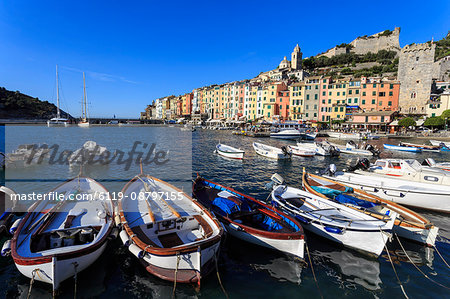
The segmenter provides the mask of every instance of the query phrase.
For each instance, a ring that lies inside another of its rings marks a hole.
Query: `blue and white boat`
[[[283,139],[297,139],[301,138],[302,135],[298,130],[294,129],[286,129],[288,130],[283,130],[279,132],[272,132],[270,135],[270,137],[274,138]]]
[[[413,147],[401,146],[399,145],[383,144],[384,149],[391,150],[401,151],[410,152],[415,152],[417,153],[423,151],[419,148]]]

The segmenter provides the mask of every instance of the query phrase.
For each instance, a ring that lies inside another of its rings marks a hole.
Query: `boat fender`
[[[325,226],[324,229],[328,232],[332,233],[341,234],[342,232],[342,230],[336,227]]]
[[[129,246],[130,244],[130,240],[128,236],[128,235],[125,230],[122,230],[119,234],[120,238],[122,241],[124,245],[125,246]]]
[[[1,255],[4,256],[4,257],[9,255],[11,251],[11,240],[7,240],[3,245],[1,252]]]
[[[17,219],[10,228],[9,230],[11,234],[15,234],[14,233],[17,229],[20,223],[21,219]]]
[[[103,210],[99,210],[97,213],[97,217],[100,219],[105,219],[107,215],[105,211]]]
[[[145,251],[140,248],[136,245],[135,244],[131,244],[128,248],[130,252],[134,254],[134,255],[140,259],[142,259],[145,255]]]
[[[114,213],[115,214],[114,218],[116,226],[119,226],[121,223],[120,219],[120,215],[118,206],[115,206]]]
[[[231,223],[230,222],[229,227],[237,231],[241,231],[242,229],[241,227],[233,223]]]
[[[295,219],[296,219],[302,223],[305,224],[309,224],[310,222],[309,220],[301,216],[297,215],[296,214]]]

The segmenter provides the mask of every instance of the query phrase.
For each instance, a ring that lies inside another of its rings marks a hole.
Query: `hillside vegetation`
[[[0,118],[7,119],[48,119],[56,116],[57,111],[57,107],[53,104],[46,101],[42,101],[36,98],[23,94],[18,91],[10,91],[0,86]],[[61,110],[61,117],[73,118],[68,114]]]

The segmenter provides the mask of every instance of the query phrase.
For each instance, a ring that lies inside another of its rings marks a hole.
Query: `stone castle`
[[[319,54],[315,57],[323,56],[330,57],[337,55],[351,52],[357,54],[365,54],[370,52],[375,53],[381,50],[394,51],[399,53],[401,48],[399,42],[400,28],[396,27],[393,31],[387,31],[380,32],[370,36],[359,37],[354,40],[350,43],[350,47],[341,46],[337,46],[328,50],[324,53]]]
[[[408,45],[402,48],[399,56],[398,79],[401,85],[399,99],[400,112],[410,114],[424,114],[425,112],[427,103],[430,99],[431,88],[433,81],[448,81],[450,78],[450,55],[435,61],[435,51],[436,45],[432,42],[427,43]]]

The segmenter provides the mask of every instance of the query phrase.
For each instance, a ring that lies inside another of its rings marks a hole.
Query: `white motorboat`
[[[355,172],[370,175],[380,175],[384,176],[397,177],[408,181],[432,184],[446,185],[450,186],[450,173],[441,169],[422,166],[417,160],[411,159],[379,159],[367,169],[355,169]]]
[[[431,144],[431,145],[436,146],[440,146],[438,147],[444,146],[448,148],[450,148],[450,142],[435,140],[429,140]]]
[[[432,168],[436,168],[447,171],[450,171],[450,162],[443,162],[437,163],[434,159],[430,158],[426,158],[422,164],[422,166],[427,166]]]
[[[195,283],[200,285],[200,280],[215,268],[221,237],[223,233],[223,228],[214,216],[198,202],[179,189],[165,182],[150,176],[141,173],[125,185],[122,191],[123,195],[119,201],[118,208],[123,229],[120,236],[124,244],[129,250],[143,265],[148,272],[164,280],[186,283]]]
[[[298,130],[292,129],[286,129],[288,130],[283,130],[278,132],[274,132],[270,133],[270,137],[274,138],[283,139],[299,139],[302,135]]]
[[[397,145],[387,144],[383,144],[384,149],[391,150],[409,152],[419,153],[423,150],[420,148],[407,146]]]
[[[108,192],[102,185],[90,178],[79,176],[63,183],[48,193],[47,199],[36,202],[21,221],[11,242],[11,255],[19,271],[26,276],[52,285],[55,292],[63,281],[73,277],[96,261],[99,256],[103,253],[114,224],[113,205]]]
[[[284,180],[275,174],[271,179],[275,184],[271,195],[273,205],[280,208],[289,213],[299,220],[304,228],[318,235],[353,249],[373,255],[379,256],[385,247],[391,233],[397,214],[391,210],[389,216],[385,215],[380,219],[338,203],[296,188],[290,187],[284,185]]]
[[[83,100],[81,105],[82,113],[81,120],[78,124],[79,127],[89,127],[90,125],[88,118],[88,109],[86,93],[85,74],[83,71]]]
[[[310,157],[315,156],[316,152],[312,149],[304,148],[297,146],[290,146],[289,144],[288,148],[289,148],[293,155],[297,156],[306,157]]]
[[[95,164],[96,163],[100,165],[104,165],[107,163],[100,163],[105,161],[101,160],[103,159],[107,160],[109,156],[107,148],[99,145],[94,141],[86,141],[81,148],[74,151],[68,158],[68,162],[71,167],[75,165]]]
[[[245,152],[243,150],[232,147],[227,145],[222,144],[218,143],[220,144],[216,145],[216,152],[220,155],[228,158],[237,159],[243,159],[244,155]]]
[[[281,149],[279,148],[260,143],[254,142],[253,143],[253,147],[256,153],[262,156],[273,159],[289,159],[291,158],[291,154],[286,147],[283,146]]]
[[[358,133],[352,133],[334,132],[327,132],[328,136],[331,138],[335,138],[343,140],[355,139],[358,140],[363,138],[362,134]]]
[[[57,116],[54,118],[52,118],[46,122],[49,127],[52,126],[69,126],[68,119],[64,118],[61,117],[60,112],[60,108],[59,91],[59,87],[58,70],[58,66],[56,66],[56,82],[57,102]]]
[[[307,142],[297,143],[297,148],[307,150],[311,150],[315,151],[316,155],[325,156],[339,156],[340,152],[338,148],[326,141],[321,141],[323,142],[311,142],[313,143]]]
[[[392,201],[399,204],[418,208],[432,210],[442,212],[450,212],[450,186],[445,185],[433,184],[418,182],[414,182],[397,177],[377,174],[365,171],[356,173],[348,172],[336,171],[334,165],[330,165],[325,177],[339,182],[354,188],[360,189],[384,199]]]
[[[369,144],[366,144],[365,147],[356,145],[356,143],[351,140],[347,142],[345,146],[332,143],[329,143],[339,149],[340,152],[345,154],[349,154],[363,156],[370,156],[377,155],[380,153],[379,152],[376,148]]]
[[[393,231],[404,238],[430,246],[434,246],[439,228],[433,225],[428,219],[413,211],[391,201],[383,199],[377,196],[369,194],[365,191],[352,188],[346,185],[330,179],[309,173],[304,170],[302,180],[303,188],[307,191],[320,197],[328,198],[364,212],[377,218],[383,218],[389,210],[394,211],[398,214],[395,222]]]

